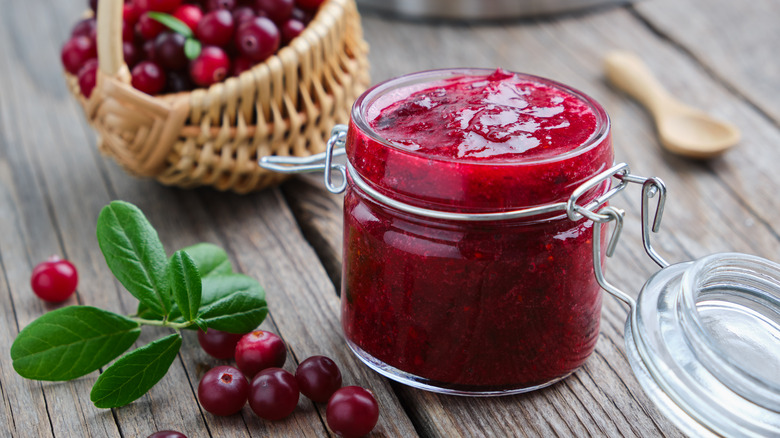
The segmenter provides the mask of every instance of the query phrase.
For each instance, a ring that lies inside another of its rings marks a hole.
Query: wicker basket
[[[269,155],[305,156],[323,151],[331,128],[336,124],[347,122],[352,103],[368,85],[367,43],[363,40],[359,14],[353,0],[327,0],[301,35],[266,61],[235,77],[207,88],[167,95],[151,96],[130,87],[130,74],[122,56],[122,0],[101,0],[98,16],[98,49],[99,67],[97,84],[88,100],[81,94],[76,77],[66,73],[69,89],[79,100],[90,123],[98,133],[100,151],[112,157],[131,174],[143,177],[152,177],[164,184],[185,187],[209,185],[219,189],[244,193],[264,188],[279,182],[285,177],[260,168],[257,163],[259,157]]]

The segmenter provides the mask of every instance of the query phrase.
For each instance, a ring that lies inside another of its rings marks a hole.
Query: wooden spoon
[[[617,87],[636,99],[648,109],[655,120],[660,141],[663,147],[673,153],[692,158],[704,159],[718,156],[737,143],[740,138],[740,132],[733,124],[714,119],[709,114],[686,105],[671,96],[656,79],[639,57],[629,51],[614,51],[605,56],[605,69],[608,80]]]

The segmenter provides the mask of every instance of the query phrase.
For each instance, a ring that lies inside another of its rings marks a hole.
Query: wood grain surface
[[[261,193],[240,196],[207,189],[181,190],[130,177],[96,151],[95,139],[75,101],[67,94],[59,61],[59,49],[85,7],[85,1],[4,0],[0,17],[0,396],[0,431],[13,437],[145,437],[157,430],[176,429],[190,437],[327,436],[324,407],[302,398],[294,414],[282,422],[268,422],[255,417],[247,407],[236,417],[215,417],[200,409],[196,396],[199,379],[210,367],[223,363],[204,354],[192,332],[185,332],[183,347],[167,376],[144,397],[122,409],[97,410],[88,398],[98,372],[67,383],[31,382],[14,373],[8,352],[17,333],[34,319],[57,306],[45,305],[30,292],[29,276],[36,263],[58,253],[79,267],[79,292],[65,304],[89,304],[129,315],[137,303],[111,275],[96,244],[95,223],[100,208],[115,198],[137,203],[157,229],[168,253],[203,240],[225,247],[236,269],[257,279],[267,290],[270,313],[262,327],[280,334],[288,345],[288,371],[308,356],[324,353],[339,362],[347,383],[368,387],[377,395],[381,408],[380,423],[370,436],[638,436],[682,436],[644,395],[626,360],[622,339],[626,307],[605,296],[601,332],[596,351],[581,370],[552,387],[525,395],[495,398],[466,398],[437,395],[390,382],[365,367],[349,352],[340,333],[338,295],[341,273],[341,196],[329,194],[317,178],[300,178]],[[574,86],[601,102],[611,115],[617,161],[629,162],[635,174],[662,177],[670,192],[663,228],[653,242],[670,261],[685,261],[715,252],[740,251],[780,261],[780,171],[780,64],[774,54],[780,34],[780,6],[769,0],[740,3],[717,0],[646,0],[627,6],[604,8],[566,16],[496,23],[409,22],[364,13],[365,35],[371,46],[371,74],[374,82],[424,69],[464,66],[502,68],[545,76]],[[636,51],[671,92],[688,103],[735,123],[743,132],[742,144],[717,160],[698,163],[662,152],[647,112],[604,82],[601,59],[608,50],[620,48]],[[633,187],[613,203],[627,211],[627,223],[618,251],[608,263],[609,280],[634,295],[656,267],[643,253],[639,225],[639,191]],[[145,329],[137,345],[159,338],[168,331]]]

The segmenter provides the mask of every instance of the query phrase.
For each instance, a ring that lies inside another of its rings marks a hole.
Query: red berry
[[[340,389],[335,392],[328,402],[326,410],[326,418],[328,426],[335,434],[347,438],[355,438],[363,436],[371,432],[375,426],[378,420],[379,411],[377,402],[371,392],[358,386],[349,386]]]
[[[196,5],[189,4],[185,4],[180,6],[174,11],[173,16],[177,18],[183,22],[195,33],[198,24],[203,17],[203,13],[200,7]]]
[[[89,37],[83,36],[79,36],[69,39],[63,46],[61,53],[61,58],[63,65],[68,72],[72,74],[77,74],[81,67],[90,59],[96,58],[97,54],[96,45]]]
[[[96,84],[98,65],[98,59],[93,59],[88,61],[78,72],[78,80],[81,93],[86,97],[89,98]]]
[[[156,54],[155,51],[155,46],[156,48],[155,41],[157,40],[148,40],[143,43],[142,48],[142,52],[143,56],[146,60],[155,61]]]
[[[230,61],[225,51],[218,47],[214,46],[205,46],[198,57],[190,64],[190,76],[195,83],[200,86],[208,86],[214,83],[222,81],[227,75],[230,69]]]
[[[313,10],[311,9],[316,9],[323,4],[325,0],[296,0],[297,5],[303,8]]]
[[[236,0],[208,0],[206,3],[206,9],[210,11],[220,9],[224,9],[232,11],[236,6]]]
[[[292,40],[301,34],[305,28],[305,24],[303,22],[296,19],[290,18],[283,23],[280,28],[281,34],[281,44],[284,45],[288,44]]]
[[[123,41],[123,58],[128,67],[132,69],[136,65],[140,58],[139,50],[132,42]]]
[[[123,6],[123,22],[129,24],[131,27],[135,25],[139,18],[142,12],[135,4],[129,2],[125,2]]]
[[[198,387],[198,399],[202,407],[211,414],[223,416],[232,415],[240,411],[246,403],[249,392],[249,384],[245,377],[238,369],[228,366],[219,366],[208,371],[201,380]]]
[[[291,18],[298,20],[306,24],[310,22],[313,17],[311,12],[300,8],[295,6],[291,14]]]
[[[167,430],[162,430],[164,431],[159,431],[152,434],[147,437],[149,438],[187,438],[185,435],[177,431]]]
[[[156,63],[152,61],[142,61],[135,66],[132,70],[132,85],[137,89],[148,94],[153,95],[157,94],[162,91],[165,85],[165,76],[162,68]]]
[[[236,346],[235,358],[238,368],[242,370],[246,375],[251,376],[264,369],[274,367],[282,367],[285,363],[287,351],[284,344],[280,337],[273,333],[267,331],[257,330],[243,336]]]
[[[182,0],[135,0],[134,4],[140,9],[145,12],[148,11],[153,11],[164,12],[168,13],[174,11],[177,7],[181,5]]]
[[[245,22],[240,25],[236,33],[236,43],[241,54],[257,62],[263,61],[277,51],[280,43],[280,36],[279,31],[275,24],[269,18],[263,17],[256,17],[253,19]]]
[[[71,37],[82,36],[91,37],[97,27],[95,18],[86,18],[76,23],[73,28],[71,33]]]
[[[168,70],[179,70],[184,68],[188,65],[188,60],[185,54],[184,49],[186,38],[181,34],[173,32],[163,32],[155,39],[154,54],[154,60],[160,64],[164,68]]]
[[[290,373],[280,368],[268,368],[259,373],[252,381],[249,393],[249,403],[251,408],[259,417],[273,421],[280,420],[290,415],[297,405],[299,398],[299,389],[295,377]]]
[[[228,10],[221,9],[208,12],[201,20],[198,25],[196,33],[199,40],[205,45],[212,45],[222,47],[226,46],[233,39],[234,29],[234,22],[232,13]]]
[[[141,15],[135,27],[138,34],[142,36],[146,40],[151,40],[155,38],[167,28],[161,23],[155,20],[149,16],[148,12]]]
[[[255,7],[257,10],[265,12],[270,19],[277,23],[282,23],[290,17],[295,4],[294,0],[255,0]]]
[[[303,361],[298,367],[295,374],[300,390],[303,394],[313,401],[322,403],[327,402],[334,392],[340,388],[342,384],[342,376],[338,367],[334,361],[327,357],[323,356],[312,356]]]
[[[171,71],[167,73],[166,84],[166,92],[175,93],[191,90],[194,88],[192,80],[187,72]],[[235,349],[235,344],[232,345],[233,351],[231,351],[229,358],[233,357]],[[215,329],[210,329],[209,332],[213,331]]]
[[[136,36],[135,29],[137,26],[137,20],[131,23],[125,20],[122,26],[122,37],[123,41],[134,42]]]
[[[243,336],[243,334],[234,334],[217,330],[212,328],[205,332],[201,330],[198,331],[198,341],[203,350],[210,355],[218,359],[231,359],[235,356],[236,345]]]
[[[233,62],[231,74],[233,76],[238,76],[242,73],[252,68],[255,64],[255,62],[248,58],[244,57],[237,57]]]
[[[78,274],[73,264],[66,260],[61,260],[58,256],[53,256],[48,260],[39,264],[33,269],[31,277],[31,286],[34,293],[40,298],[45,301],[52,302],[61,302],[67,300],[73,293],[76,289],[78,282]]]
[[[238,7],[232,11],[234,22],[237,26],[246,21],[250,20],[256,16],[255,11],[251,8],[246,6]]]

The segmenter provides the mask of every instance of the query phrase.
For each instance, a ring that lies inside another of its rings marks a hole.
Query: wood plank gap
[[[695,62],[697,66],[703,70],[707,75],[733,95],[743,102],[772,125],[780,129],[780,122],[776,120],[768,113],[758,105],[754,104],[752,100],[734,86],[725,78],[707,64],[702,61],[693,51],[683,44],[677,41],[654,24],[651,20],[646,17],[633,5],[627,5],[626,10],[639,21],[651,32],[659,38],[666,42]]]
[[[185,365],[181,352],[177,353],[177,357],[183,369],[184,373],[186,377],[195,400],[198,400],[197,390],[194,388],[193,384],[198,379],[192,379]],[[203,409],[199,402],[196,403],[203,421],[203,422],[210,437],[214,437],[211,431],[205,416],[203,412]],[[243,421],[243,415],[242,418]]]

